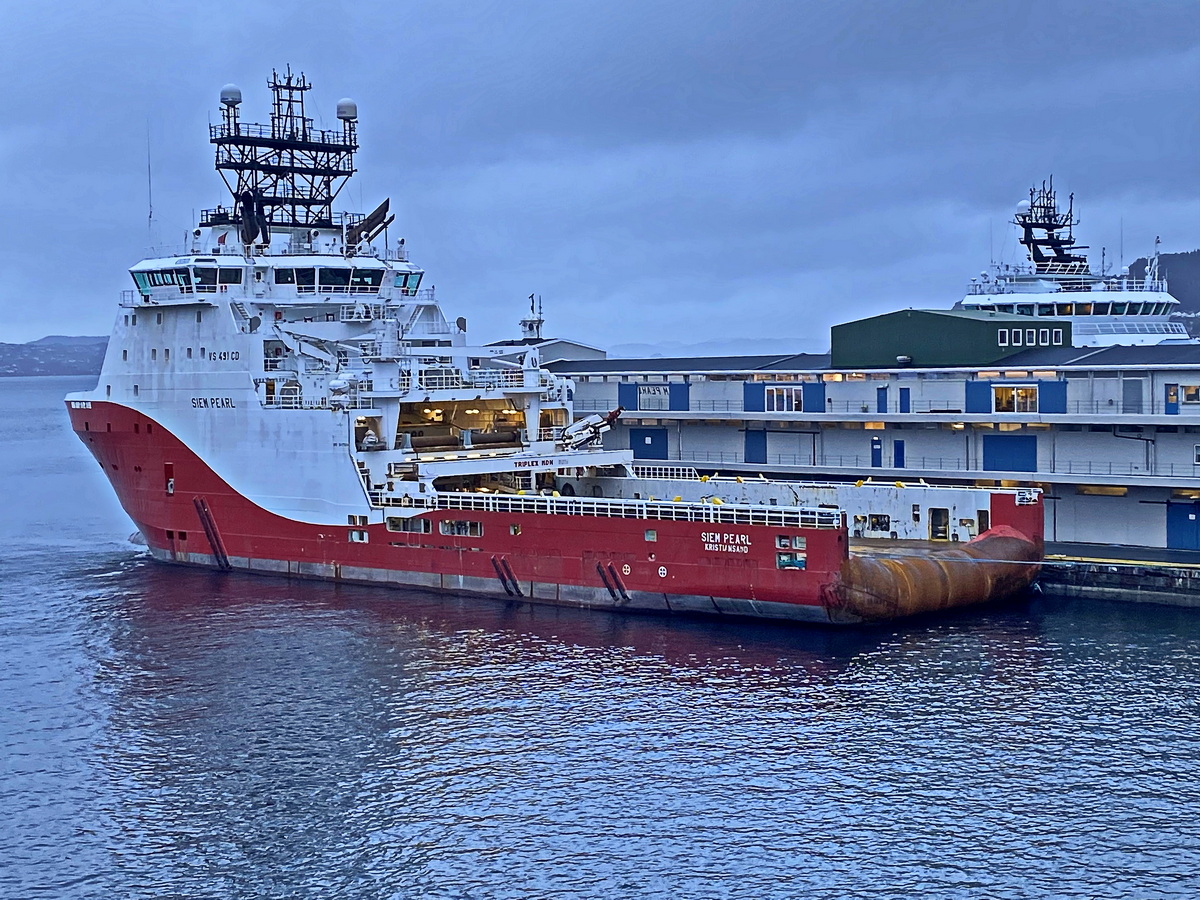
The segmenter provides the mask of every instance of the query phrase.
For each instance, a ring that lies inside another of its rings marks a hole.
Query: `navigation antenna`
[[[541,297],[532,293],[529,297],[530,305],[530,313],[528,317],[521,320],[520,325],[522,332],[522,338],[526,340],[542,340],[541,330],[544,320],[542,313],[542,304]]]
[[[216,167],[233,198],[234,209],[203,210],[201,225],[236,225],[243,245],[269,245],[272,229],[303,230],[340,227],[354,222],[335,221],[331,204],[354,171],[354,154],[357,149],[357,103],[345,98],[336,104],[341,130],[321,130],[313,127],[313,119],[305,114],[305,93],[312,88],[303,73],[293,74],[289,66],[283,75],[273,70],[268,85],[274,95],[269,125],[242,123],[238,117],[243,95],[237,85],[226,85],[221,92],[221,124],[210,125],[210,142],[216,146]]]

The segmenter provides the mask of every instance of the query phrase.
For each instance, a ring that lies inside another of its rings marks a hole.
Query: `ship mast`
[[[1023,230],[1019,242],[1026,248],[1037,274],[1085,276],[1091,275],[1086,258],[1071,251],[1087,249],[1083,246],[1076,246],[1072,228],[1079,222],[1073,211],[1073,193],[1070,197],[1067,211],[1061,212],[1058,207],[1052,177],[1047,184],[1044,180],[1040,189],[1031,188],[1029,201],[1019,205],[1013,222]],[[1066,234],[1060,234],[1065,228]]]
[[[342,126],[340,130],[318,130],[305,112],[305,94],[312,87],[303,74],[293,74],[289,68],[281,75],[274,70],[268,85],[274,96],[269,125],[242,123],[239,119],[240,89],[228,84],[221,92],[222,122],[210,127],[210,142],[216,146],[216,167],[234,199],[234,210],[206,210],[201,225],[236,225],[243,245],[269,245],[272,229],[303,229],[337,227],[331,205],[355,168],[357,105],[346,98],[337,104],[337,116]]]

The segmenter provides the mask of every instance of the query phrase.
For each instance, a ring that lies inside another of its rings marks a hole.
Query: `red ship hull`
[[[125,510],[143,534],[154,557],[164,561],[284,575],[523,598],[534,602],[629,611],[702,613],[804,621],[844,623],[863,620],[846,604],[843,582],[853,573],[846,527],[805,529],[581,515],[440,510],[420,514],[431,521],[429,533],[395,532],[383,524],[312,524],[274,514],[236,491],[178,438],[142,413],[118,404],[93,401],[88,409],[68,408],[75,432],[99,462]],[[993,522],[1012,527],[1021,535],[1041,535],[1041,508],[1010,505],[1009,509],[993,510]],[[805,568],[777,566],[777,549],[803,537]],[[1005,582],[1006,594],[1025,587],[1036,573],[1036,564]],[[471,534],[443,534],[443,522],[472,523]],[[1036,536],[1021,555],[1027,559],[1041,553]]]

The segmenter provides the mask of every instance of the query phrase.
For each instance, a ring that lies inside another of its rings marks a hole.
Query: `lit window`
[[[999,413],[1038,413],[1038,389],[1036,385],[1025,385],[1021,386],[1007,385],[993,386],[994,412]]]

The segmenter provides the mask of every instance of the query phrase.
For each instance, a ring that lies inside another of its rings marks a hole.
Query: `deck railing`
[[[464,493],[437,494],[431,497],[389,496],[382,491],[368,491],[372,504],[378,507],[407,507],[431,510],[455,510],[488,512],[586,516],[592,517],[696,522],[726,525],[757,525],[794,528],[839,529],[844,515],[841,509],[770,507],[752,505],[673,502]]]

